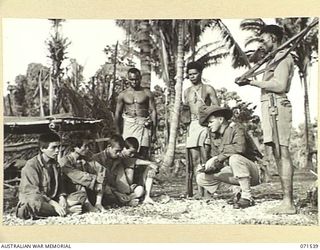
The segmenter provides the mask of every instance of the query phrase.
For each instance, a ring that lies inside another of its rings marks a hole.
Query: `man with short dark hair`
[[[138,197],[143,196],[143,203],[149,203],[153,204],[154,202],[151,196],[151,192],[153,184],[153,180],[159,169],[158,165],[153,162],[146,160],[140,159],[136,157],[136,153],[139,147],[138,141],[132,137],[128,137],[125,141],[125,147],[123,148],[122,155],[120,163],[124,168],[126,177],[126,183],[128,183],[130,187],[131,192],[137,192],[134,190],[138,187],[143,187],[143,194]]]
[[[286,95],[290,89],[291,81],[294,71],[294,60],[290,54],[285,55],[286,51],[281,49],[266,65],[267,69],[264,74],[262,80],[252,80],[246,79],[242,82],[238,83],[240,86],[248,84],[257,87],[261,89],[261,107],[263,136],[265,147],[272,147],[272,151],[276,161],[281,182],[283,194],[283,199],[282,204],[270,210],[271,213],[278,214],[296,214],[296,209],[293,200],[293,167],[289,149],[289,144],[292,125],[292,106]],[[260,32],[261,44],[260,49],[266,52],[266,54],[275,50],[281,45],[283,36],[283,29],[276,25],[265,25]]]
[[[128,137],[135,137],[139,143],[139,153],[142,158],[147,159],[151,145],[151,141],[156,141],[156,137],[157,117],[154,96],[149,89],[141,87],[141,74],[139,70],[135,68],[131,68],[128,72],[128,78],[130,85],[128,88],[120,93],[117,99],[117,104],[115,114],[115,120],[117,132],[122,135],[125,140]],[[122,122],[121,115],[123,119],[123,128],[121,131],[121,120]]]
[[[92,161],[96,162],[102,166],[105,178],[105,182],[106,184],[103,188],[103,198],[102,205],[111,204],[115,202],[121,205],[127,205],[134,206],[138,204],[138,200],[135,198],[139,198],[143,193],[143,187],[138,187],[134,192],[130,192],[129,184],[127,184],[127,188],[123,185],[119,185],[120,179],[124,177],[124,171],[123,166],[119,163],[121,159],[123,150],[125,143],[121,135],[113,135],[108,141],[107,148],[103,151],[92,156]]]
[[[51,216],[64,216],[69,213],[73,213],[78,214],[82,212],[82,205],[84,202],[86,197],[84,192],[79,192],[68,195],[64,192],[61,178],[60,169],[58,165],[57,158],[59,152],[60,142],[60,137],[56,134],[51,133],[39,135],[39,154],[27,161],[21,172],[21,178],[19,192],[19,202],[17,206],[16,216],[23,219],[36,219],[45,218]]]
[[[199,124],[199,108],[204,105],[208,106],[213,105],[219,106],[219,101],[217,97],[215,89],[210,85],[202,83],[202,73],[203,67],[200,63],[196,62],[190,62],[187,66],[187,73],[188,77],[192,84],[192,86],[188,88],[184,91],[184,104],[190,107],[191,118],[191,122],[188,126],[186,141],[186,150],[188,150],[187,154],[189,157],[188,162],[192,165],[191,169],[195,169],[199,164],[202,164],[206,157],[205,142],[207,135],[207,128]]]
[[[240,185],[241,193],[235,193],[233,205],[234,209],[245,208],[255,205],[251,192],[251,186],[260,184],[259,173],[259,168],[254,162],[256,158],[260,154],[255,146],[242,125],[234,122],[230,123],[229,120],[233,115],[232,111],[228,108],[213,106],[209,107],[204,107],[200,113],[200,123],[209,127],[210,132],[215,134],[215,139],[219,139],[221,140],[218,146],[219,154],[210,158],[206,163],[204,167],[198,168],[197,181],[198,185],[204,188],[211,194],[215,193],[221,183],[226,183],[232,185]]]
[[[83,206],[85,211],[92,212],[105,211],[101,204],[102,198],[102,190],[105,183],[104,168],[98,163],[93,161],[89,161],[88,155],[90,142],[93,137],[86,133],[77,133],[69,133],[68,143],[70,148],[70,152],[60,159],[59,163],[60,163],[65,183],[65,189],[68,194],[74,192],[85,191],[86,195],[86,201]],[[95,202],[95,207],[92,206],[91,202]],[[87,198],[88,195],[97,196]]]

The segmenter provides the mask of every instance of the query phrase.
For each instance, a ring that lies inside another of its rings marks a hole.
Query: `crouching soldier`
[[[57,160],[60,144],[60,139],[58,135],[53,133],[48,134],[44,134],[39,137],[39,147],[40,151],[38,155],[27,161],[21,173],[21,180],[19,190],[19,200],[16,211],[16,217],[23,219],[36,219],[45,218],[51,216],[64,216],[69,213],[79,214],[82,210],[82,205],[84,202],[86,197],[84,192],[73,193],[67,196],[63,189],[63,184],[61,179],[60,168]]]
[[[257,185],[260,183],[259,172],[259,168],[254,162],[257,156],[261,157],[260,153],[247,133],[242,125],[237,123],[229,122],[229,120],[232,116],[232,111],[228,108],[213,106],[209,107],[204,107],[200,113],[200,124],[209,127],[210,132],[215,134],[216,138],[221,140],[218,146],[218,155],[212,157],[202,166],[198,170],[197,181],[198,185],[202,187],[212,194],[216,191],[221,183],[225,183],[233,185],[240,185],[241,193],[234,194],[236,195],[233,204],[234,209],[245,208],[255,205],[251,192],[251,186]]]

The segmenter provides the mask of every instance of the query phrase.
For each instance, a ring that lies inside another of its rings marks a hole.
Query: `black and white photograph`
[[[2,222],[4,226],[145,224],[242,225],[318,226],[318,172],[317,167],[318,115],[318,54],[319,18],[311,16],[281,16],[266,18],[260,16],[253,18],[160,19],[89,19],[47,18],[2,18],[3,80],[3,203]]]

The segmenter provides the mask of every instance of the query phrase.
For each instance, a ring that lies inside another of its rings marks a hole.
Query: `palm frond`
[[[261,38],[253,35],[254,36],[248,36],[250,37],[246,38],[245,43],[245,47],[247,47],[252,44],[261,42]]]
[[[220,29],[221,35],[224,40],[224,42],[229,50],[233,51],[232,52],[231,54],[233,63],[232,62],[233,67],[237,68],[240,67],[245,66],[250,68],[250,65],[249,60],[246,55],[242,50],[238,43],[237,43],[235,39],[228,28],[227,27],[219,18],[217,21],[219,29]]]
[[[257,35],[260,31],[261,29],[265,24],[265,23],[261,18],[257,18],[255,19],[246,19],[242,20],[240,24],[240,28],[241,30],[250,31]]]
[[[226,52],[222,52],[217,54],[207,54],[197,59],[196,61],[200,63],[206,67],[213,66],[211,65],[216,65],[220,64],[221,60],[221,59],[225,59],[229,54],[229,53],[227,50]]]

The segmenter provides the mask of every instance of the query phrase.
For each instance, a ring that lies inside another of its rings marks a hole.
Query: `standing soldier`
[[[240,82],[235,82],[241,86],[248,84],[261,88],[261,99],[262,125],[264,142],[267,147],[272,147],[272,152],[275,157],[281,181],[283,196],[283,200],[279,207],[274,208],[269,212],[276,214],[296,214],[296,209],[293,202],[293,167],[288,147],[289,143],[292,124],[292,106],[286,95],[289,91],[294,70],[294,61],[290,54],[284,57],[285,51],[281,50],[267,63],[267,68],[261,81],[245,79]],[[267,25],[262,28],[260,35],[261,37],[261,49],[268,53],[277,49],[281,44],[283,36],[283,31],[278,25]]]
[[[135,137],[139,143],[139,153],[142,158],[147,159],[151,145],[151,141],[156,142],[156,136],[157,118],[155,102],[152,92],[148,89],[141,87],[141,74],[139,70],[135,68],[128,69],[128,79],[130,83],[129,88],[121,92],[118,97],[115,115],[116,128],[118,133],[122,135],[125,140],[128,137]],[[121,131],[121,115],[123,118],[123,131]]]
[[[187,65],[187,74],[192,84],[192,86],[186,89],[184,93],[184,97],[185,105],[189,106],[191,115],[191,122],[188,128],[187,136],[186,141],[187,159],[191,167],[190,169],[191,174],[188,181],[192,183],[192,172],[199,164],[203,164],[206,159],[206,154],[204,148],[204,143],[207,136],[207,128],[199,124],[199,108],[204,105],[208,106],[213,105],[219,106],[219,101],[217,97],[215,89],[211,85],[203,84],[201,79],[203,67],[197,62],[192,62]],[[192,195],[189,189],[188,191],[189,195]]]

